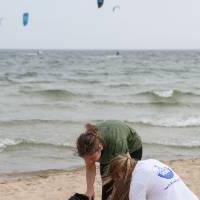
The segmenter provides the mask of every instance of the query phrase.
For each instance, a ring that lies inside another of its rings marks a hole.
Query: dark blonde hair
[[[88,123],[88,124],[85,125],[86,131],[79,136],[76,142],[76,143],[78,154],[81,157],[83,157],[87,155],[90,155],[96,152],[99,144],[103,144],[103,143],[102,139],[98,136],[97,132],[98,130],[96,126]]]
[[[129,192],[132,174],[133,171],[136,165],[137,161],[136,161],[129,156],[131,155],[125,154],[120,154],[122,155],[118,155],[115,157],[110,161],[109,170],[109,177],[105,178],[105,184],[106,184],[111,181],[113,181],[114,182],[113,189],[111,197],[111,200],[129,200]]]

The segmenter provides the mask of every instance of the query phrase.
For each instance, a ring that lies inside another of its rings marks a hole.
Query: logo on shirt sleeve
[[[174,173],[173,172],[170,168],[164,167],[160,167],[156,166],[157,170],[157,175],[162,178],[168,179],[172,179],[174,177]]]

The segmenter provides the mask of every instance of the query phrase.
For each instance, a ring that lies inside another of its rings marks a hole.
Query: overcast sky
[[[0,22],[0,48],[27,48],[64,49],[200,49],[200,0],[105,0],[104,6],[100,9],[97,9],[96,0],[0,0],[0,19],[3,18]],[[23,27],[22,22],[22,16],[23,12],[30,12],[30,20],[28,26]],[[113,13],[112,8],[117,5],[120,5],[120,9],[116,9]]]

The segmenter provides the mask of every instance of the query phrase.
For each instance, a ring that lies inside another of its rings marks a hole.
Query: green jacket
[[[120,121],[113,120],[109,120],[98,124],[96,126],[98,130],[97,133],[98,135],[103,141],[104,148],[99,162],[102,164],[106,164],[115,156],[119,154],[123,154],[128,152],[131,153],[137,150],[142,147],[142,142],[140,137],[136,132],[136,131],[124,123]]]

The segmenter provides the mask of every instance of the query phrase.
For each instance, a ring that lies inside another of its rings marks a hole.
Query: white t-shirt
[[[132,174],[132,178],[130,186],[129,199],[130,200],[199,200],[189,189],[184,183],[181,179],[171,168],[164,164],[158,161],[153,159],[148,159],[150,160],[138,161],[138,162]]]

